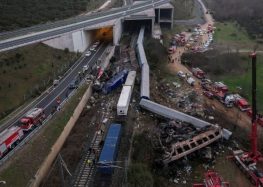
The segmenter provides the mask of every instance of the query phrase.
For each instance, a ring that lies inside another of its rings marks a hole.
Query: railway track
[[[75,179],[73,185],[75,187],[84,187],[89,186],[89,184],[92,178],[95,173],[96,165],[93,161],[95,159],[96,161],[101,151],[100,141],[101,142],[103,138],[102,132],[98,131],[96,132],[91,145],[89,149],[83,159],[79,168],[79,172],[77,172],[77,176],[75,176]]]

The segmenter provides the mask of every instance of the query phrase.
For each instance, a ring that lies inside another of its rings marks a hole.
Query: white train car
[[[127,86],[131,86],[133,90],[133,88],[135,83],[136,73],[136,71],[131,71],[129,72],[124,85]]]
[[[117,106],[117,115],[120,116],[125,116],[127,115],[129,106],[132,93],[132,88],[133,87],[124,85],[118,101]]]

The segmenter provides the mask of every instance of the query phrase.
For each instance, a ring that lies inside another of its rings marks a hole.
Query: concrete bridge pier
[[[63,49],[67,48],[72,52],[83,52],[91,43],[94,36],[94,32],[90,31],[82,30],[80,30],[75,32],[66,34],[43,42],[45,44],[54,48],[60,49],[64,50]]]
[[[115,45],[119,45],[120,39],[122,34],[123,28],[121,19],[118,19],[113,26],[113,44]]]

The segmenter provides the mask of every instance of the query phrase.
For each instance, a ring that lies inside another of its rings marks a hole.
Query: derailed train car
[[[143,46],[143,41],[145,28],[143,26],[140,31],[139,36],[137,42],[136,48],[136,52],[139,64],[141,68],[141,90],[140,94],[141,98],[148,99],[150,99],[150,81],[149,77],[150,69],[148,64]]]
[[[137,57],[141,67],[141,88],[140,92],[141,98],[140,106],[145,109],[150,111],[160,116],[171,119],[178,119],[183,121],[188,122],[196,126],[196,127],[213,126],[217,126],[194,117],[180,112],[175,110],[159,104],[149,100],[150,98],[150,90],[149,86],[150,84],[149,77],[150,69],[148,64],[147,61],[144,50],[143,45],[144,28],[141,28],[139,36],[137,42],[137,47],[136,49]],[[222,129],[223,133],[222,134],[225,139],[229,139],[232,134],[232,132],[231,132],[226,129]]]
[[[112,123],[114,124],[111,124],[106,136],[105,139],[104,145],[101,152],[97,166],[98,168],[98,172],[102,174],[112,174],[116,165],[116,160],[120,142],[121,136],[122,125],[120,124]]]

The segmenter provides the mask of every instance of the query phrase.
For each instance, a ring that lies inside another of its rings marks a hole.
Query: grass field
[[[76,107],[79,102],[79,98],[83,95],[87,88],[87,84],[86,86],[81,87],[77,94],[73,96],[60,112],[50,121],[47,127],[38,135],[30,142],[25,146],[23,150],[19,152],[17,156],[14,156],[14,160],[5,168],[0,172],[0,179],[6,181],[8,187],[13,187],[28,186],[30,179],[32,179],[37,171],[39,167],[49,153],[52,146],[57,139],[60,134],[63,130],[65,125],[72,115]]]
[[[177,20],[184,19],[189,19],[193,18],[192,12],[194,7],[194,3],[193,1],[195,0],[172,0],[171,3],[174,7],[174,19],[179,19]]]
[[[240,49],[244,49],[251,50],[257,45],[257,50],[262,50],[262,45],[258,45],[255,41],[251,39],[245,29],[241,28],[238,24],[231,22],[226,22],[222,23],[216,23],[216,31],[214,36],[216,43],[221,44],[225,46],[234,46]],[[246,70],[246,71],[239,74],[240,75],[224,72],[224,76],[220,77],[229,87],[232,91],[236,91],[238,86],[242,87],[242,92],[251,103],[251,59],[249,59],[248,54],[241,54],[242,61],[246,62],[240,65],[243,66],[247,66],[242,68]],[[263,112],[263,56],[258,54],[257,71],[257,86],[258,110]]]
[[[9,113],[16,108],[34,97],[38,96],[45,89],[52,84],[53,79],[65,72],[69,65],[73,63],[75,58],[76,54],[61,50],[54,49],[45,45],[41,44],[37,44],[31,46],[20,48],[17,50],[4,53],[0,53],[0,119],[7,115]]]
[[[18,0],[4,1],[6,0],[0,0],[0,5],[1,9],[0,14],[0,31],[7,31],[30,26],[51,21],[59,20],[71,17],[72,16],[88,12],[86,11],[91,11],[97,8],[102,5],[106,1],[102,0],[95,0],[97,1],[89,0],[55,0],[57,1],[49,0],[37,0],[39,1],[26,0],[22,1]]]
[[[256,44],[257,43],[253,40],[251,40],[248,34],[245,29],[241,27],[237,24],[232,22],[226,22],[222,23],[218,22],[214,25],[216,26],[216,31],[214,35],[215,42],[218,44],[231,46],[236,47],[240,49],[253,49]],[[259,44],[259,48],[262,48],[261,44],[260,46]]]
[[[239,75],[227,74],[222,77],[222,80],[229,86],[230,90],[235,91],[237,90],[237,86],[239,86],[242,88],[242,92],[249,100],[251,104],[252,95],[251,90],[252,86],[251,81],[252,80],[251,75],[251,60],[247,57],[243,57],[248,59],[247,60],[248,62],[247,67],[248,67],[247,71]],[[262,55],[258,55],[257,58],[257,103],[258,111],[263,112],[263,57]]]

